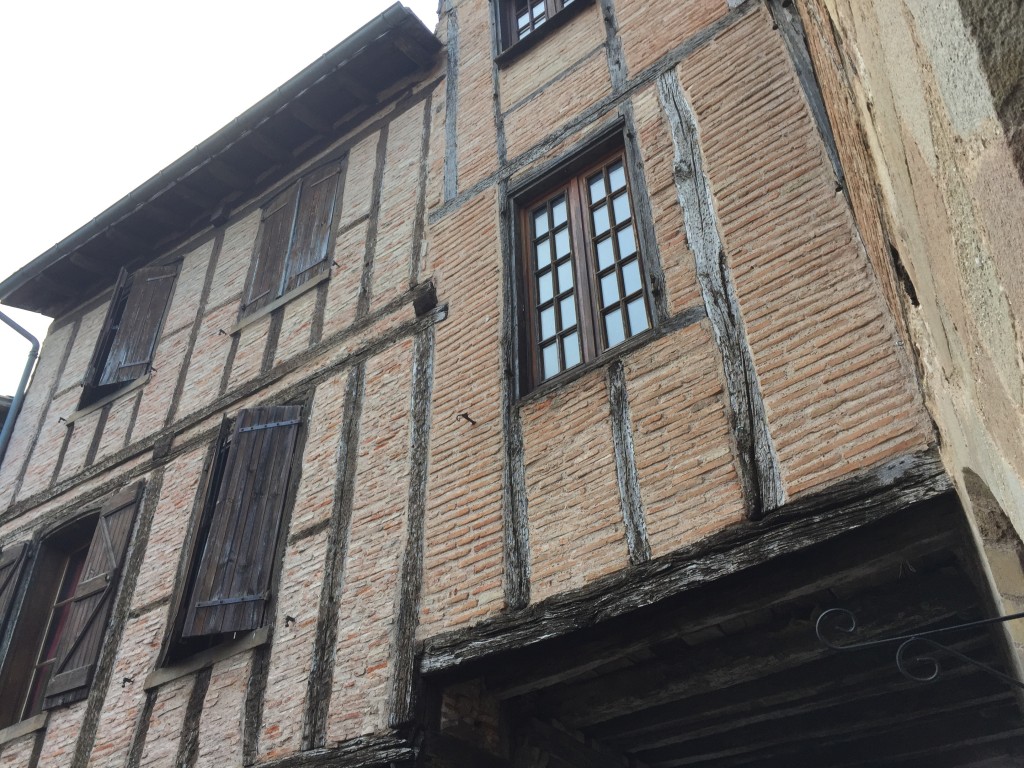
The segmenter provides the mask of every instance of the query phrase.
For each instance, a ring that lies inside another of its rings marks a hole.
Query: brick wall
[[[679,200],[680,169],[673,165],[675,129],[660,101],[656,80],[670,72],[692,106],[729,279],[735,286],[743,344],[748,348],[786,496],[799,497],[866,467],[927,447],[932,439],[910,368],[842,195],[836,194],[828,162],[781,40],[760,5],[731,10],[725,2],[595,2],[530,50],[495,66],[487,0],[447,3],[440,27],[452,39],[456,81],[414,85],[326,152],[346,163],[332,238],[331,278],[235,332],[264,201],[290,184],[303,169],[238,207],[228,221],[164,256],[182,264],[148,383],[67,425],[57,420],[78,408],[80,384],[110,299],[101,296],[60,321],[47,342],[0,480],[0,546],[75,516],[133,478],[146,478],[155,490],[105,690],[50,716],[40,765],[65,765],[77,747],[96,765],[122,765],[132,750],[143,766],[176,764],[195,731],[198,765],[272,762],[312,746],[333,746],[390,729],[409,690],[403,663],[412,656],[411,642],[478,625],[622,572],[637,558],[666,556],[743,520],[746,502],[724,352],[716,337]],[[508,204],[523,180],[545,173],[610,125],[621,125],[649,272],[665,276],[651,295],[656,333],[524,397],[519,390],[514,288],[515,216]],[[310,402],[309,420],[283,546],[267,644],[234,653],[144,691],[165,638],[206,459],[222,419],[254,404]],[[431,280],[443,309],[417,318],[411,300]],[[25,739],[0,746],[0,763],[15,765],[28,747]],[[429,422],[426,452],[415,453],[413,426]],[[522,567],[524,594],[516,594],[511,567]],[[421,507],[414,482],[426,471],[426,497]],[[630,551],[630,530],[650,553]]]

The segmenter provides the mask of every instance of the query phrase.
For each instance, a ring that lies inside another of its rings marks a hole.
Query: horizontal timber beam
[[[469,663],[484,660],[492,654],[523,648],[613,619],[784,555],[804,550],[951,491],[952,485],[935,450],[903,456],[874,468],[854,474],[827,489],[795,499],[759,521],[745,521],[663,557],[627,568],[579,589],[469,627],[427,639],[420,644],[420,670],[427,675],[452,672]]]

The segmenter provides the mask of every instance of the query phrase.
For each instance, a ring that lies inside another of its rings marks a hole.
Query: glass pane
[[[624,341],[625,337],[622,314],[619,308],[604,317],[608,348],[614,347]]]
[[[546,340],[555,335],[556,330],[555,315],[555,311],[553,306],[541,311],[540,315],[541,329],[541,336],[542,340]]]
[[[618,232],[619,258],[625,259],[637,252],[634,233],[632,225],[624,228]]]
[[[608,231],[610,226],[607,205],[602,205],[594,210],[592,214],[595,236],[599,236]]]
[[[546,379],[556,375],[560,370],[557,351],[557,343],[552,343],[542,349],[542,356],[543,378]]]
[[[580,354],[579,337],[576,332],[567,336],[563,340],[563,354],[566,368],[574,367],[580,363]]]
[[[567,216],[567,206],[564,196],[552,205],[552,216],[555,228],[566,222]]]
[[[539,237],[547,233],[548,229],[548,222],[547,209],[544,208],[534,213],[534,236]]]
[[[537,19],[543,17],[545,10],[545,5],[543,1],[533,4],[533,15],[534,19]]]
[[[614,192],[625,187],[625,176],[623,166],[621,162],[618,162],[608,169],[608,174],[611,191]]]
[[[518,21],[519,31],[521,35],[528,34],[529,32],[529,15],[524,15],[519,17]]]
[[[619,224],[627,220],[630,216],[629,202],[627,193],[623,193],[613,198],[613,205],[615,222]]]
[[[641,290],[642,284],[641,280],[638,260],[633,260],[622,267],[623,286],[626,297]]]
[[[568,228],[565,228],[555,233],[555,246],[557,258],[560,259],[566,256],[570,253],[570,238]]]
[[[536,244],[536,249],[537,269],[539,270],[544,268],[550,264],[551,260],[551,254],[550,241],[547,237]]]
[[[627,307],[629,319],[631,334],[637,334],[646,330],[649,326],[644,298],[641,297],[628,303]]]
[[[601,279],[602,307],[607,307],[617,302],[620,297],[616,272],[613,271]]]
[[[576,322],[575,300],[574,296],[570,296],[560,301],[561,321],[561,328],[565,329],[574,326]]]
[[[566,261],[558,266],[558,292],[562,293],[573,288],[573,273],[571,261]]]
[[[538,278],[538,285],[539,303],[543,304],[548,301],[553,297],[553,273],[549,271]]]
[[[598,242],[596,247],[599,270],[603,271],[614,263],[614,252],[611,238],[609,237]]]
[[[590,200],[592,204],[598,202],[606,197],[605,183],[603,174],[599,173],[588,180],[590,195]]]

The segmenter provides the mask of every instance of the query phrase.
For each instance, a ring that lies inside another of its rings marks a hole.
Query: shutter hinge
[[[238,428],[239,433],[254,431],[262,429],[267,429],[285,426],[289,426],[301,423],[301,419],[290,419],[292,420],[281,421],[255,425],[247,427]]]
[[[214,607],[218,606],[269,599],[269,593],[265,592],[261,594],[219,599],[207,601],[203,601],[196,603],[196,608]]]

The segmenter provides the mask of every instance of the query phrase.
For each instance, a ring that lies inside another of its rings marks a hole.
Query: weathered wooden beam
[[[377,104],[377,96],[375,92],[361,83],[353,77],[339,71],[333,77],[341,88],[367,107]]]
[[[688,242],[694,254],[697,276],[722,362],[731,409],[732,432],[735,437],[747,514],[754,519],[782,505],[785,499],[780,466],[769,430],[767,415],[727,257],[721,238],[709,180],[704,171],[695,113],[687,100],[674,69],[658,77],[658,94],[669,126],[674,148],[674,177]]]
[[[644,748],[637,753],[650,762],[675,766],[698,765],[705,761],[751,754],[763,754],[780,747],[875,731],[882,726],[891,726],[937,715],[1012,701],[1013,694],[1010,688],[974,670],[972,675],[952,678],[944,676],[924,689],[919,682],[911,683],[919,688],[914,692],[897,695],[885,684],[866,690],[867,695],[846,697],[825,702],[786,721],[759,721],[701,736],[677,730],[675,739],[665,738],[658,744],[644,741]],[[909,705],[916,700],[922,705],[918,708]]]
[[[951,695],[940,696],[931,692],[921,706],[908,710],[906,701],[899,702],[902,709],[890,706],[883,707],[877,712],[869,712],[872,716],[855,723],[839,721],[826,728],[802,727],[777,734],[777,738],[758,742],[735,743],[713,751],[702,752],[691,745],[682,753],[671,748],[639,753],[658,763],[659,768],[681,768],[712,765],[718,760],[734,766],[736,758],[749,755],[758,764],[767,756],[775,756],[779,748],[791,749],[791,754],[803,755],[808,744],[827,742],[836,753],[835,743],[859,738],[874,741],[882,728],[900,734],[893,741],[902,740],[904,734],[911,734],[919,730],[931,731],[936,726],[928,721],[940,718],[951,725],[943,730],[954,738],[961,722],[960,718],[970,719],[977,716],[977,711],[996,706],[1012,705],[1012,695],[1008,691],[972,697],[967,690],[962,696],[957,690]],[[873,749],[875,766],[882,756],[890,757],[889,751]],[[831,760],[822,764],[837,765]]]
[[[581,735],[572,733],[535,718],[530,718],[519,725],[518,734],[521,740],[520,749],[537,748],[547,755],[561,760],[571,766],[587,766],[587,768],[630,768],[629,760],[625,755],[617,753],[592,739],[585,739]]]
[[[545,696],[543,711],[571,728],[584,728],[631,713],[736,685],[774,673],[795,668],[834,652],[825,649],[817,639],[810,621],[792,623],[774,631],[766,627],[688,649],[667,660],[658,660],[622,669],[575,684],[561,687]],[[845,606],[855,612],[862,630],[857,634],[865,639],[888,635],[953,616],[972,604],[974,596],[961,574],[935,574],[927,579],[899,582],[863,594]]]
[[[206,166],[214,177],[232,189],[237,189],[246,188],[251,184],[252,180],[241,173],[221,159],[217,158],[213,158]]]
[[[392,42],[397,50],[411,61],[421,70],[428,70],[432,68],[435,62],[436,54],[419,45],[404,38],[397,36],[392,38]]]
[[[562,653],[550,643],[522,651],[485,676],[489,692],[500,699],[512,698],[580,677],[601,666],[657,644],[762,611],[765,605],[782,605],[840,585],[861,584],[901,562],[959,546],[962,542],[959,513],[953,505],[940,505],[905,513],[787,558],[786,567],[760,571],[743,585],[741,590],[714,583],[672,601],[679,604],[610,623],[599,636],[582,644],[568,636],[561,645],[572,643],[573,653]]]
[[[602,741],[612,747],[621,747],[642,741],[645,746],[653,747],[740,730],[753,724],[783,720],[813,711],[834,701],[855,701],[870,698],[882,690],[889,692],[919,691],[921,683],[893,675],[895,668],[891,665],[868,665],[857,653],[839,657],[829,656],[805,664],[799,670],[783,672],[679,702],[675,702],[603,723],[598,727]],[[991,646],[986,638],[975,636],[949,646],[986,663],[995,662],[986,652]],[[976,673],[974,667],[944,667],[943,678],[956,682]]]
[[[429,638],[421,644],[421,669],[426,675],[453,670],[466,663],[561,636],[624,615],[787,554],[798,552],[898,513],[919,502],[932,499],[951,490],[952,485],[935,451],[904,456],[863,472],[855,473],[825,491],[803,496],[760,521],[742,522],[665,556],[604,577],[583,588],[529,606],[516,613],[503,615],[468,628]]]
[[[173,231],[178,231],[188,224],[187,220],[178,215],[164,208],[156,202],[149,202],[148,204],[141,206],[138,210],[142,215],[163,225]]]
[[[319,135],[325,135],[331,132],[332,126],[330,122],[304,104],[297,102],[293,102],[288,108],[288,112],[297,120],[312,130]]]
[[[139,255],[149,253],[152,249],[152,243],[144,239],[125,231],[123,227],[111,226],[104,231],[104,235],[110,242],[115,244],[119,247]]]
[[[114,267],[107,265],[76,251],[69,255],[69,262],[76,267],[91,274],[99,276],[107,277],[111,276]]]
[[[276,163],[291,162],[293,159],[291,152],[285,149],[267,137],[257,131],[251,131],[245,138],[245,140],[251,148],[268,159]]]

